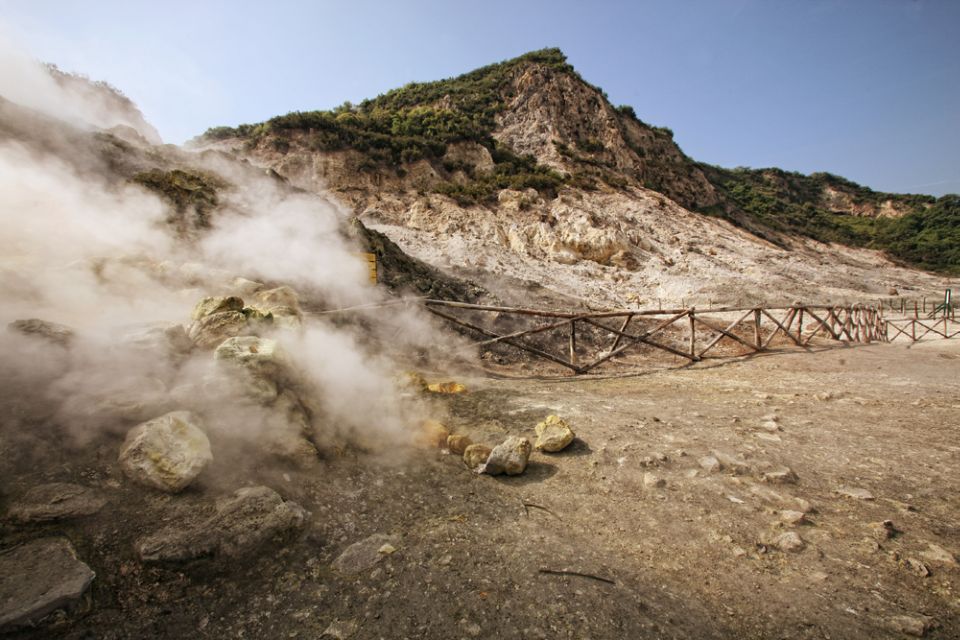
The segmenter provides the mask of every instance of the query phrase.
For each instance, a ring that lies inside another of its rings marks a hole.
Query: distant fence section
[[[596,311],[556,311],[485,305],[428,299],[421,301],[429,312],[479,337],[478,346],[489,346],[500,343],[562,366],[577,374],[584,374],[642,347],[651,348],[693,362],[709,357],[730,357],[788,347],[807,348],[815,338],[851,343],[891,342],[899,338],[915,342],[929,335],[952,338],[960,334],[952,308],[943,311],[943,317],[934,319],[911,317],[885,318],[883,304],[838,306],[797,304],[787,307],[731,307]],[[504,317],[525,318],[524,327],[504,333],[491,327],[504,324]],[[589,340],[580,339],[583,334],[588,334]],[[488,316],[486,323],[477,317]],[[543,339],[548,334],[553,334],[553,339]]]

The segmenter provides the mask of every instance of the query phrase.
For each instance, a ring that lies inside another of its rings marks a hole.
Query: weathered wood
[[[829,333],[837,340],[837,335],[835,335],[832,328],[828,326],[826,322],[818,315],[812,311],[808,309],[807,313],[815,319],[819,324],[818,331],[820,327],[826,328]],[[809,344],[809,339],[805,342]]]
[[[696,318],[695,309],[691,307],[688,314],[689,322],[689,329],[690,333],[689,338],[689,357],[692,359],[697,358],[696,347]]]
[[[576,340],[576,320],[571,320],[569,324],[569,360],[572,364],[577,365]]]
[[[661,331],[686,315],[686,310],[663,321],[653,328],[639,335],[633,335],[611,328],[592,318],[585,318],[583,322],[614,333],[621,334],[621,337],[631,340],[632,344],[623,345],[616,350],[609,353],[592,362],[581,367],[582,371],[588,371],[622,353],[636,343],[642,343],[694,361],[699,359],[695,357],[691,358],[687,353],[650,339],[650,337]]]
[[[549,353],[519,342],[513,339],[504,339],[503,342],[525,351],[529,352],[554,362],[572,370],[578,374],[581,369],[575,365]],[[446,319],[454,323],[466,327],[489,337],[500,338],[504,337],[493,332],[478,326],[432,308],[426,307],[429,312]]]
[[[761,322],[761,313],[759,308],[754,310],[754,334],[756,346],[758,350],[762,350]]]
[[[521,330],[513,333],[482,341],[476,343],[476,346],[484,346],[503,341],[507,339],[523,337],[547,331],[568,325],[570,321],[565,319],[555,322],[530,329]],[[583,319],[582,315],[576,319]]]
[[[619,333],[616,334],[614,342],[610,349],[610,353],[616,350],[623,338],[623,334],[627,329],[634,316],[630,313],[624,320],[620,328]]]
[[[709,328],[722,334],[740,343],[758,353],[761,349],[754,346],[754,345],[726,329],[723,329],[700,316],[698,319],[699,322],[705,325]],[[748,313],[727,328],[731,329],[742,321],[750,314]],[[719,340],[715,340],[708,346],[712,347]],[[702,358],[703,351],[699,354]]]
[[[769,336],[763,345],[766,349],[778,332],[782,330],[784,334],[798,346],[803,346],[790,332],[790,328],[796,315],[796,310],[791,308],[783,321],[783,324],[765,309],[761,312],[777,325],[778,329],[775,329],[773,333]]]

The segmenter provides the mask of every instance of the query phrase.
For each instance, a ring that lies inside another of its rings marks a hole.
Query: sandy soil
[[[208,478],[175,499],[133,488],[121,478],[108,443],[78,451],[46,450],[56,465],[6,464],[3,490],[7,498],[40,481],[73,481],[103,487],[111,502],[100,514],[71,523],[23,527],[7,523],[0,530],[1,546],[51,533],[66,534],[98,575],[84,607],[11,637],[52,638],[205,637],[376,638],[712,638],[894,638],[907,629],[940,639],[960,636],[960,568],[930,558],[930,544],[960,553],[958,411],[960,407],[960,340],[787,352],[619,377],[572,378],[492,377],[469,379],[471,392],[435,401],[451,427],[493,444],[509,433],[533,437],[533,425],[551,412],[566,417],[580,437],[562,454],[534,454],[526,474],[512,478],[477,477],[454,456],[431,450],[410,451],[403,457],[346,454],[310,471],[257,469],[244,476]],[[176,565],[142,565],[133,556],[133,540],[237,485],[265,483],[312,512],[307,530],[242,562],[207,559]],[[396,551],[353,575],[330,568],[346,547],[377,533],[394,535]],[[714,473],[703,469],[698,460],[714,451],[736,457],[739,463]],[[785,466],[797,475],[793,485],[763,482],[763,474]],[[801,536],[801,551],[781,551],[773,541],[789,530]],[[807,509],[804,524],[782,524],[781,512]],[[834,493],[842,487],[868,490],[873,500],[847,498]],[[893,520],[893,538],[874,524]],[[778,430],[760,428],[774,414]],[[558,575],[546,571],[571,571],[594,576]]]

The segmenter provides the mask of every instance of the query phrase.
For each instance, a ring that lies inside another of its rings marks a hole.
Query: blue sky
[[[934,193],[960,192],[960,2],[949,0],[815,0],[593,1],[412,1],[266,2],[94,0],[78,1],[0,0],[0,37],[11,38],[37,58],[113,83],[135,100],[166,141],[180,143],[211,126],[255,122],[289,111],[332,107],[346,100],[357,102],[413,80],[435,80],[547,46],[560,46],[584,78],[604,89],[615,104],[632,104],[643,121],[672,128],[683,151],[696,159],[725,166],[775,166],[804,172],[831,171],[880,190]]]

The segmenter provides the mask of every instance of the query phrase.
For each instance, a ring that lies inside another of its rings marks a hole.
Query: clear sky
[[[0,37],[12,39],[38,59],[112,83],[134,99],[167,141],[180,143],[211,126],[256,122],[289,111],[335,107],[347,99],[355,103],[411,81],[444,78],[539,48],[557,45],[587,80],[603,88],[615,104],[631,104],[643,121],[672,128],[681,147],[695,159],[725,166],[775,166],[804,172],[831,171],[879,190],[933,193],[960,192],[960,0],[816,0],[532,1],[514,0],[272,1],[0,0]]]

